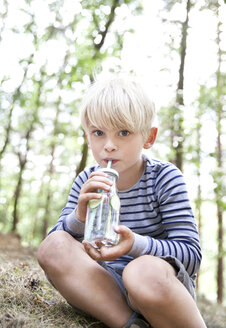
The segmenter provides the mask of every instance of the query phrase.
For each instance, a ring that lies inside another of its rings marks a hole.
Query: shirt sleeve
[[[78,201],[79,193],[80,195],[81,186],[87,181],[90,174],[93,170],[94,170],[92,166],[90,169],[85,170],[78,175],[73,183],[72,187],[68,196],[67,204],[66,205],[63,209],[56,224],[53,229],[49,232],[49,234],[57,230],[63,230],[67,232],[73,236],[76,240],[82,241],[84,236],[84,233],[85,223],[80,221],[76,218],[76,212]]]
[[[190,276],[193,276],[199,269],[201,261],[201,251],[198,231],[188,197],[187,190],[183,175],[178,168],[171,164],[160,168],[156,174],[155,187],[155,197],[157,201],[160,214],[166,237],[162,239],[155,238],[148,236],[141,236],[134,233],[134,243],[131,250],[127,255],[134,257],[137,257],[146,254],[148,254],[159,257],[164,256],[171,256],[177,258],[182,262]]]

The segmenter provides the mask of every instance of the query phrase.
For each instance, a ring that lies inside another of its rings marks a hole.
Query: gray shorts
[[[169,256],[162,256],[164,257],[159,257],[161,258],[173,266],[177,272],[177,278],[185,287],[191,295],[195,301],[196,298],[194,284],[193,280],[190,277],[185,269],[184,265],[177,259],[173,257]],[[126,266],[120,265],[120,264],[116,266],[114,265],[108,264],[105,262],[100,262],[99,264],[108,271],[115,280],[119,286],[122,292],[125,296],[127,300],[129,306],[132,308],[129,301],[127,292],[124,285],[122,278],[122,273],[125,267]]]

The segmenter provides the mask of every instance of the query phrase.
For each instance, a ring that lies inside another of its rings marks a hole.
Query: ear
[[[150,134],[145,143],[144,144],[143,148],[146,149],[147,149],[151,148],[154,143],[155,142],[158,130],[156,127],[152,127],[150,133]]]

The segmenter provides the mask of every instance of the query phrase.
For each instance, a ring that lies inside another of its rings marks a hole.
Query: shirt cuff
[[[66,225],[67,227],[73,234],[78,235],[84,235],[85,224],[86,223],[81,221],[76,218],[75,210],[73,210],[66,218]]]
[[[148,253],[149,245],[148,238],[144,236],[138,235],[140,234],[133,233],[134,235],[134,241],[133,245],[131,249],[127,254],[127,255],[132,257],[135,258]]]

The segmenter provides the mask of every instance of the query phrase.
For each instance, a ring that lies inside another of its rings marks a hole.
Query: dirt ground
[[[19,235],[4,235],[0,233],[0,328],[80,328],[84,327],[101,328],[107,327],[92,318],[85,318],[76,314],[74,311],[52,287],[47,281],[36,260],[36,249],[29,247],[22,247]],[[198,305],[206,323],[208,328],[226,328],[226,308],[210,302],[203,297],[198,297]]]
[[[90,328],[102,328],[106,327],[94,318],[78,315],[74,310],[48,282],[43,272],[39,266],[36,259],[36,249],[29,247],[22,247],[19,235],[2,235],[0,232],[0,328]]]

